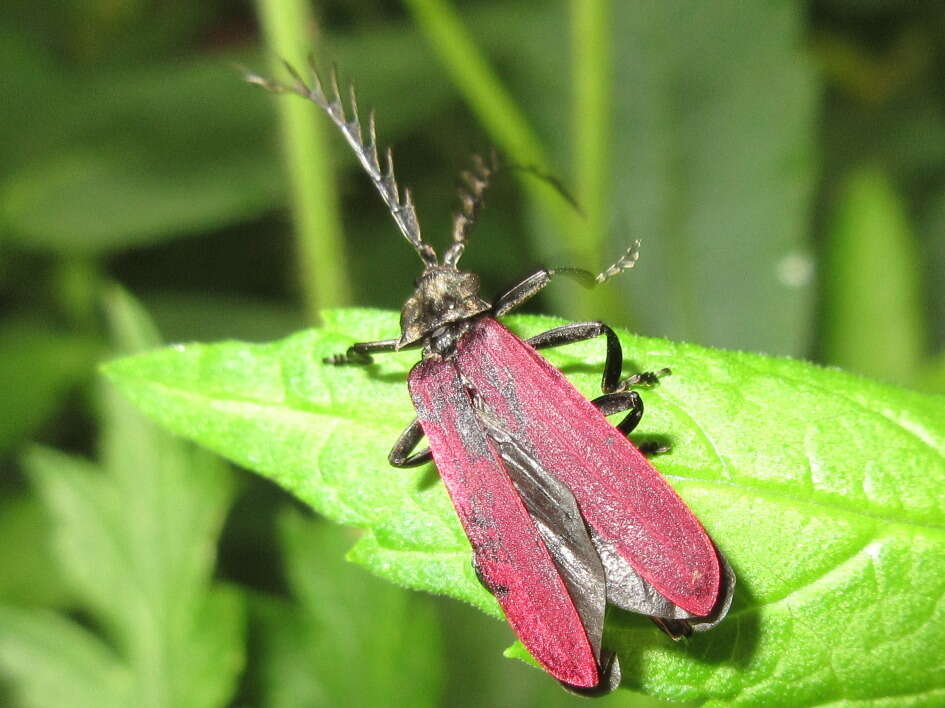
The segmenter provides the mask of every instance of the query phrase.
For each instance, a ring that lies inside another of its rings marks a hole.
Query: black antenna
[[[484,194],[490,183],[490,178],[498,169],[498,158],[493,150],[488,163],[478,154],[472,155],[473,166],[471,171],[463,171],[460,176],[462,180],[459,189],[460,210],[454,213],[452,238],[453,243],[445,253],[443,259],[444,265],[455,266],[463,254],[469,235],[484,201]]]
[[[400,231],[415,249],[426,267],[437,265],[437,256],[433,248],[423,241],[410,190],[405,188],[402,201],[394,172],[392,151],[388,148],[385,154],[386,165],[383,172],[379,161],[375,129],[375,120],[373,110],[368,118],[367,142],[364,141],[362,128],[359,117],[355,88],[349,84],[349,101],[351,116],[349,121],[339,92],[336,69],[333,65],[330,76],[331,98],[326,95],[314,61],[310,55],[309,60],[312,76],[312,86],[307,85],[292,65],[283,62],[293,81],[293,85],[289,86],[252,73],[244,74],[244,80],[275,93],[294,93],[313,102],[325,111],[344,136],[387,206]]]

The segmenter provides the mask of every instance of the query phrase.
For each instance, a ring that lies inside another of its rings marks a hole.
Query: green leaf
[[[929,362],[923,371],[920,379],[924,389],[933,392],[945,394],[945,352],[943,352]]]
[[[74,78],[64,90],[63,122],[78,123],[82,132],[68,145],[39,155],[0,184],[0,216],[7,225],[7,237],[21,247],[84,255],[142,245],[222,226],[261,214],[278,200],[282,187],[271,141],[263,139],[271,131],[267,105],[249,98],[253,95],[239,80],[227,57],[219,56],[104,75],[99,78]],[[63,130],[76,131],[74,125],[63,125]]]
[[[212,341],[218,339],[238,338],[251,341],[264,341],[285,336],[305,326],[305,319],[300,309],[287,304],[249,298],[203,292],[195,294],[166,291],[145,298],[148,310],[167,337],[168,341]]]
[[[824,289],[823,356],[825,361],[870,376],[900,382],[914,381],[922,364],[925,346],[923,314],[920,295],[920,260],[915,239],[902,203],[887,175],[876,167],[865,167],[854,171],[846,180],[829,233],[828,252],[821,279]]]
[[[73,255],[93,255],[144,246],[253,219],[282,203],[286,189],[275,151],[277,133],[271,104],[273,100],[245,85],[233,63],[262,64],[258,58],[222,53],[127,69],[71,74],[55,70],[51,58],[34,51],[24,68],[43,68],[42,82],[25,83],[10,106],[0,106],[0,118],[6,118],[31,149],[12,151],[18,162],[0,177],[0,224],[3,238],[21,248]],[[421,122],[450,100],[449,82],[435,71],[416,35],[395,24],[366,36],[339,36],[334,54],[353,77],[371,73],[372,80],[358,83],[366,102],[390,107],[378,121],[386,142]],[[16,54],[20,41],[15,37],[0,36],[0,57]],[[339,160],[354,167],[357,159],[341,145],[334,146]],[[37,115],[44,122],[40,137],[32,136]],[[393,101],[409,90],[412,101]],[[313,106],[311,120],[323,120]]]
[[[117,708],[135,704],[134,683],[130,672],[111,648],[89,631],[60,614],[45,610],[28,610],[0,605],[0,668],[13,682],[22,705],[43,707],[60,705]]]
[[[945,272],[945,238],[941,238],[945,230],[945,188],[932,199],[921,221],[922,232],[925,234],[926,244],[923,250],[924,279],[928,289],[927,294],[930,313],[927,319],[928,335],[935,343],[940,350],[945,344],[945,280],[940,275]]]
[[[105,414],[101,465],[46,448],[33,448],[23,462],[53,521],[53,546],[60,570],[81,607],[103,631],[101,639],[64,617],[14,611],[0,613],[0,670],[9,675],[24,704],[42,706],[64,704],[78,706],[123,705],[208,707],[224,705],[234,690],[243,662],[243,604],[237,590],[212,582],[216,541],[234,492],[233,478],[219,459],[171,437],[154,427],[111,388],[103,393]],[[118,290],[110,294],[109,313],[119,350],[136,351],[154,342],[155,332],[136,304]],[[76,666],[47,687],[49,669],[60,660]],[[60,646],[51,640],[59,633],[71,636],[71,643]],[[68,699],[49,702],[51,691]],[[101,692],[102,703],[93,698]]]
[[[945,674],[928,658],[945,656],[945,638],[938,629],[944,619],[945,569],[940,561],[945,549],[945,422],[943,397],[920,394],[794,360],[710,349],[620,333],[630,371],[672,366],[674,374],[646,393],[647,409],[639,434],[668,436],[674,451],[653,460],[696,513],[733,566],[739,579],[733,609],[721,627],[685,642],[671,643],[641,617],[614,612],[608,627],[608,644],[620,652],[626,685],[664,698],[791,705],[910,696],[913,702],[933,702],[945,694]],[[272,479],[331,519],[369,529],[351,555],[376,573],[404,585],[458,597],[498,616],[496,603],[478,583],[469,561],[471,552],[445,494],[430,468],[400,471],[387,466],[386,455],[396,435],[413,417],[403,378],[417,355],[406,352],[379,357],[375,366],[338,368],[323,365],[320,357],[343,350],[350,342],[394,336],[398,330],[395,313],[354,310],[326,313],[324,329],[306,331],[272,344],[225,343],[175,347],[112,362],[105,372],[134,403],[166,427]],[[585,395],[596,396],[605,347],[594,340],[547,353]],[[552,318],[510,317],[513,328],[525,335],[562,323]]]
[[[34,494],[18,493],[0,498],[0,538],[6,541],[0,544],[0,567],[3,571],[0,575],[0,603],[54,607],[63,607],[72,599],[57,567],[51,549],[51,520],[47,511]]]
[[[263,687],[266,706],[297,706],[380,705],[437,706],[442,668],[438,619],[430,601],[373,578],[360,568],[344,561],[344,555],[356,537],[342,528],[311,520],[292,510],[280,518],[280,537],[287,574],[295,605],[267,608],[263,652],[265,660]]]
[[[93,340],[73,335],[56,333],[42,323],[23,320],[8,320],[0,324],[0,391],[4,391],[0,399],[0,451],[6,451],[20,442],[54,414],[62,399],[70,389],[87,376],[97,356],[97,346]]]

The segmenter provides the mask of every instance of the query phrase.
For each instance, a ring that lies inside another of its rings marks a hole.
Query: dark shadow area
[[[758,613],[751,610],[758,604],[750,586],[740,578],[738,568],[733,568],[737,580],[732,605],[728,614],[717,627],[705,632],[695,632],[690,636],[675,641],[666,636],[648,617],[608,606],[605,646],[609,643],[617,648],[623,674],[623,687],[641,691],[641,685],[634,682],[634,678],[641,675],[643,654],[652,647],[668,647],[694,663],[709,666],[729,666],[742,670],[750,665],[759,644],[760,626]]]

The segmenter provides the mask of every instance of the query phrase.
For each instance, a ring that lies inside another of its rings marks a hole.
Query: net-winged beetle
[[[477,159],[460,192],[461,206],[454,219],[452,241],[440,260],[432,247],[423,241],[409,190],[399,192],[389,149],[383,171],[378,157],[373,113],[364,136],[352,87],[347,112],[333,70],[328,95],[313,66],[311,86],[289,67],[294,83],[285,86],[251,74],[246,79],[272,91],[296,93],[320,106],[341,131],[389,209],[399,229],[423,261],[423,271],[402,310],[400,337],[356,344],[325,362],[333,365],[370,364],[373,354],[422,347],[422,358],[410,372],[407,383],[418,416],[400,435],[389,455],[391,465],[408,468],[434,460],[474,551],[473,565],[481,582],[497,599],[515,633],[540,665],[569,689],[585,695],[602,695],[620,684],[618,658],[601,646],[606,604],[648,615],[673,639],[715,626],[728,612],[735,580],[730,568],[691,511],[627,436],[641,419],[643,404],[633,385],[657,383],[660,373],[640,373],[621,379],[622,349],[615,332],[602,322],[573,323],[522,340],[497,321],[543,289],[556,274],[566,275],[598,284],[635,265],[638,243],[599,275],[572,268],[537,271],[490,303],[479,295],[479,277],[457,267],[496,163]],[[601,396],[590,402],[535,351],[604,335],[606,350]],[[627,413],[615,428],[604,416]],[[425,435],[430,448],[413,452]]]

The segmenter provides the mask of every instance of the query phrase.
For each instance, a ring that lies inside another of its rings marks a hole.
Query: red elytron
[[[518,488],[501,449],[513,439],[523,459],[533,460],[532,468],[546,471],[569,490],[590,533],[611,546],[656,592],[692,616],[707,617],[719,602],[721,577],[717,551],[693,514],[637,448],[536,351],[489,316],[478,318],[457,344],[454,358],[424,360],[413,369],[408,380],[412,398],[438,469],[474,549],[476,566],[485,585],[492,590],[516,633],[535,658],[551,675],[571,687],[592,689],[601,683],[599,622],[586,622],[569,594],[565,577],[524,503],[533,493]],[[602,619],[605,597],[599,590],[591,608]],[[588,637],[587,626],[596,626],[598,634]]]
[[[388,457],[393,465],[407,468],[434,460],[472,546],[474,567],[482,583],[497,599],[515,633],[539,663],[570,690],[590,696],[605,693],[620,684],[619,660],[602,646],[606,604],[647,615],[673,638],[714,627],[728,612],[735,581],[733,573],[691,511],[627,437],[642,416],[643,404],[633,386],[658,382],[658,374],[642,372],[621,380],[622,350],[614,331],[599,321],[565,325],[522,341],[497,320],[539,292],[557,274],[569,275],[595,285],[635,265],[638,244],[598,276],[576,269],[539,270],[490,303],[480,297],[478,276],[457,268],[495,164],[477,160],[460,193],[461,207],[454,220],[453,240],[441,259],[422,238],[409,190],[400,198],[389,150],[384,171],[379,162],[372,115],[365,138],[352,89],[348,118],[333,73],[330,99],[314,71],[311,88],[290,68],[295,84],[287,87],[252,75],[247,79],[270,90],[296,92],[320,106],[337,125],[377,188],[400,230],[419,255],[425,267],[402,311],[400,338],[354,344],[344,353],[325,360],[332,365],[370,364],[374,353],[422,347],[422,360],[411,371],[408,382],[418,418],[403,431]],[[607,337],[601,396],[590,402],[535,351],[599,336]],[[622,412],[627,416],[614,428],[604,416]],[[412,453],[425,434],[431,448]]]

